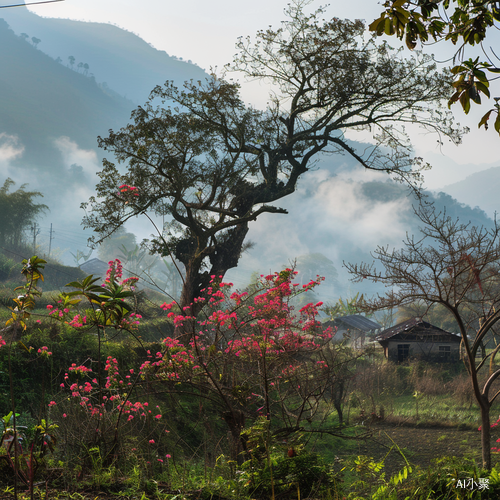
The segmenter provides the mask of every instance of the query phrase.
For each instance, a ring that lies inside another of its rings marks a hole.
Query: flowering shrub
[[[143,397],[131,395],[142,385],[163,384],[163,390],[174,393],[187,384],[197,389],[197,393],[218,402],[222,418],[226,421],[234,442],[233,456],[238,456],[244,447],[240,437],[246,419],[254,420],[260,416],[272,417],[293,414],[292,409],[300,405],[311,415],[319,407],[319,397],[334,380],[335,360],[321,355],[324,347],[333,336],[331,328],[324,330],[317,318],[320,302],[307,304],[296,313],[290,301],[299,294],[310,290],[322,282],[320,277],[301,287],[292,283],[295,272],[289,269],[261,277],[251,293],[232,290],[232,284],[223,282],[221,276],[212,276],[209,285],[191,305],[181,310],[176,303],[163,303],[160,307],[177,327],[183,328],[186,334],[178,338],[167,337],[162,341],[163,349],[155,353],[147,352],[147,357],[139,368],[121,377],[117,359],[111,356],[107,358],[101,380],[99,360],[95,378],[91,368],[74,363],[68,369],[61,387],[70,394],[70,400],[90,419],[98,419],[92,427],[101,435],[107,433],[106,429],[114,425],[116,441],[119,427],[142,425],[147,421],[162,423],[162,412],[152,412]],[[125,299],[133,293],[121,279],[123,271],[120,260],[110,261],[105,282],[98,287],[90,276],[81,283],[71,283],[77,290],[64,295],[56,307],[48,307],[49,314],[76,328],[97,328],[99,341],[106,328],[133,330],[139,328],[141,316],[131,310]],[[93,306],[92,310],[74,315],[70,312],[79,295],[87,298]],[[195,316],[190,312],[194,303],[202,305],[202,313]],[[292,425],[298,427],[306,413],[302,409]],[[70,415],[71,408],[63,407],[64,415]]]
[[[51,356],[53,352],[49,351],[47,346],[42,346],[44,347],[39,348],[37,352],[43,357],[47,357],[47,358]]]
[[[205,395],[220,402],[223,416],[235,441],[234,456],[241,452],[240,434],[248,417],[253,420],[262,415],[269,417],[293,413],[291,408],[301,404],[312,413],[317,409],[319,402],[318,394],[322,394],[334,381],[335,359],[322,357],[322,350],[335,333],[329,328],[325,330],[317,319],[318,309],[323,303],[307,304],[296,315],[290,303],[292,298],[317,286],[323,280],[319,278],[299,288],[291,282],[295,274],[291,269],[261,277],[254,293],[231,291],[232,284],[223,282],[222,277],[212,276],[210,285],[195,302],[204,304],[202,315],[190,316],[191,308],[186,306],[181,312],[175,303],[160,305],[176,326],[185,325],[192,328],[188,335],[177,338],[166,337],[163,341],[164,350],[144,362],[140,368],[141,377],[149,383],[157,381],[167,385],[175,393],[178,384],[189,384]],[[302,419],[303,411],[294,423],[297,427]]]

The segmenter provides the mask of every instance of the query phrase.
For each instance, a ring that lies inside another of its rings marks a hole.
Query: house
[[[367,335],[373,334],[382,328],[379,324],[361,315],[350,315],[346,316],[340,317],[332,321],[329,321],[323,324],[325,328],[330,326],[337,330],[333,340],[337,341],[345,340],[347,344],[351,347],[360,349],[364,347],[365,345]]]
[[[398,324],[381,332],[376,338],[383,348],[386,358],[392,361],[401,362],[411,358],[430,361],[447,362],[458,361],[460,358],[460,352],[461,336],[448,332],[429,323],[424,321],[420,317],[416,317]]]

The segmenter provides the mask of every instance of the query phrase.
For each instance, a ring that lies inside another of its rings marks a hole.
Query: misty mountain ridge
[[[41,191],[46,197],[42,200],[51,209],[41,227],[42,231],[39,241],[47,240],[50,223],[54,224],[56,238],[52,245],[73,250],[86,248],[86,239],[91,235],[83,232],[80,226],[83,215],[79,205],[92,195],[98,180],[96,174],[100,169],[104,151],[97,149],[97,135],[106,136],[109,129],[119,129],[127,124],[135,104],[107,85],[99,84],[90,74],[90,65],[86,75],[58,62],[40,50],[43,41],[41,37],[17,36],[4,19],[0,19],[0,41],[3,49],[0,54],[0,61],[3,70],[0,76],[0,89],[2,96],[0,103],[0,175],[3,180],[10,176],[18,187],[26,182],[30,189]],[[179,66],[188,70],[184,76],[177,71],[177,77],[183,81],[192,77],[194,68],[198,75],[206,75],[195,66],[184,63]],[[136,52],[127,66],[129,72],[141,74],[142,68],[134,68],[136,58],[149,59]],[[52,21],[39,18],[23,9],[12,9],[25,14],[17,18],[33,19],[38,23]],[[148,81],[144,97],[145,101],[152,87],[162,81]],[[148,53],[160,53],[141,40]],[[140,40],[135,35],[124,33],[125,39]],[[97,34],[88,40],[95,46]],[[106,25],[95,25],[94,29],[106,29]],[[124,59],[127,55],[127,45],[122,50]],[[20,26],[21,33],[29,31]],[[59,43],[64,47],[64,38]],[[121,31],[115,27],[110,27],[115,31]],[[119,46],[115,41],[114,50]]]
[[[386,291],[382,285],[370,282],[352,283],[343,263],[373,262],[371,254],[379,245],[400,248],[407,235],[421,236],[419,228],[421,223],[414,214],[413,206],[418,206],[418,200],[407,186],[391,180],[386,174],[366,171],[357,166],[355,161],[345,157],[334,160],[332,156],[318,162],[318,170],[304,175],[297,192],[277,203],[289,211],[288,215],[264,214],[250,228],[248,239],[257,244],[244,254],[237,269],[229,271],[228,279],[241,287],[250,272],[266,273],[280,268],[284,264],[305,255],[321,254],[334,264],[338,276],[328,279],[317,290],[318,298],[326,302],[334,301],[339,297],[352,297],[358,292],[370,295]],[[480,208],[473,208],[458,202],[446,193],[433,193],[426,191],[426,201],[434,203],[437,212],[445,211],[449,217],[481,227],[490,228],[494,222]]]
[[[2,133],[18,137],[20,141],[19,147],[23,149],[22,159],[15,160],[16,165],[25,167],[29,165],[33,168],[47,167],[56,168],[61,165],[60,156],[53,142],[58,137],[65,136],[77,142],[82,148],[95,148],[97,135],[104,133],[111,127],[116,127],[126,122],[133,104],[121,97],[104,92],[93,79],[78,73],[56,62],[50,57],[44,54],[27,41],[15,35],[4,20],[0,18],[0,41],[3,49],[0,53],[0,63],[3,70],[0,76],[0,129]]]
[[[442,190],[458,200],[468,205],[480,207],[491,217],[496,213],[500,212],[500,202],[499,198],[500,186],[500,166],[491,168],[469,175],[465,179],[443,187]]]
[[[69,57],[75,57],[75,68],[81,62],[89,65],[89,73],[93,74],[97,82],[104,83],[116,92],[137,104],[143,104],[154,87],[172,79],[178,86],[187,80],[203,80],[208,76],[200,67],[181,60],[155,48],[135,34],[110,24],[47,18],[40,17],[25,8],[17,8],[2,12],[2,16],[16,34],[26,33],[30,38],[34,36],[41,40],[38,49],[55,59],[60,58],[63,65],[70,65]]]

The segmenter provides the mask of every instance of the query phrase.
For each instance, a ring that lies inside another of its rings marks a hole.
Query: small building
[[[461,336],[446,331],[422,320],[422,318],[416,317],[398,324],[381,332],[376,338],[383,348],[386,359],[396,362],[403,362],[408,359],[422,359],[427,361],[446,362],[452,362],[460,360],[460,352]]]
[[[382,329],[381,325],[361,315],[350,315],[346,316],[340,317],[332,321],[329,321],[323,324],[325,328],[330,326],[334,329],[336,329],[336,333],[334,337],[334,341],[345,341],[351,347],[360,349],[364,347],[368,337],[375,334],[378,331]]]

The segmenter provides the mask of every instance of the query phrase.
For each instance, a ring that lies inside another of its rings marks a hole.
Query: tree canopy
[[[491,49],[492,58],[483,50],[485,57],[483,61],[478,58],[465,60],[463,48],[468,45],[473,46],[485,42],[489,30],[499,28],[500,16],[500,2],[493,0],[386,0],[383,5],[385,9],[381,16],[370,24],[370,30],[379,34],[394,35],[401,39],[405,39],[406,45],[412,50],[417,47],[417,41],[428,42],[430,38],[435,41],[447,40],[458,46],[456,55],[461,61],[450,70],[456,76],[453,85],[455,91],[449,101],[449,105],[459,101],[465,113],[469,113],[471,101],[481,105],[481,93],[490,98],[489,81],[486,72],[500,73],[498,55]],[[496,113],[494,128],[500,135],[500,106],[496,97],[495,104],[483,117],[478,125],[487,127],[491,115]]]
[[[0,243],[16,246],[22,245],[24,231],[35,221],[37,216],[48,208],[46,205],[34,203],[34,198],[44,196],[39,191],[26,191],[26,184],[21,185],[20,188],[13,192],[9,192],[11,187],[16,184],[12,179],[8,178],[0,189],[0,212],[2,216],[0,219]]]
[[[184,264],[185,272],[181,306],[189,305],[208,285],[212,275],[220,276],[238,264],[250,223],[264,213],[287,213],[273,203],[295,192],[299,177],[310,170],[318,153],[351,155],[364,167],[391,173],[416,184],[423,159],[413,157],[410,143],[404,129],[404,124],[417,124],[459,143],[461,131],[453,125],[451,114],[441,107],[442,100],[449,98],[449,77],[437,71],[430,57],[420,54],[408,60],[384,43],[377,45],[372,38],[365,40],[362,21],[321,20],[322,10],[306,16],[300,2],[289,7],[287,20],[278,28],[258,32],[256,40],[239,40],[239,52],[231,68],[248,77],[272,83],[274,90],[267,108],[261,110],[245,104],[241,97],[239,84],[222,76],[213,75],[205,82],[187,82],[181,90],[169,82],[154,89],[148,102],[133,112],[132,123],[117,132],[110,131],[108,138],[99,138],[100,146],[115,156],[117,162],[126,164],[126,170],[105,159],[96,194],[85,207],[89,210],[83,224],[94,229],[102,240],[135,215],[164,216],[168,222],[151,241],[151,251],[172,256]],[[348,130],[373,132],[375,143],[359,149],[345,138]]]

